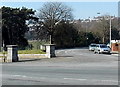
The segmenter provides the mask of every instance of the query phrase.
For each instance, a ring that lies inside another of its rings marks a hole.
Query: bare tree
[[[99,20],[97,20],[93,26],[92,28],[91,26],[92,32],[93,32],[100,38],[102,42],[100,43],[109,43],[110,40],[110,15],[104,15],[102,16],[98,16]],[[117,30],[118,26],[117,17],[113,16],[111,16],[111,23],[112,21],[111,28],[111,36],[112,38],[111,39],[115,39],[116,38],[117,40],[118,34],[118,28]]]
[[[44,29],[47,30],[47,31],[50,36],[50,44],[52,44],[52,37],[54,32],[56,28],[55,28],[59,22],[64,21],[62,20],[66,21],[74,19],[73,18],[72,13],[72,9],[60,2],[47,2],[49,3],[45,3],[41,9],[39,10],[39,14],[38,15],[40,19],[40,23],[41,21],[40,25],[41,23],[43,27],[44,25]]]

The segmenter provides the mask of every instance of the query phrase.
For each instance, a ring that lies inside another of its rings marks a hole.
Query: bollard
[[[7,62],[17,62],[18,60],[18,52],[17,45],[7,45]]]
[[[55,44],[45,44],[47,57],[49,58],[57,56],[55,54]]]

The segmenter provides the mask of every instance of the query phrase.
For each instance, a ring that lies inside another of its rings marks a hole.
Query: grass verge
[[[45,52],[41,50],[18,50],[18,54],[45,54]],[[7,54],[7,52],[3,53],[4,52],[0,52],[0,54]]]
[[[44,54],[46,53],[41,50],[20,50],[19,49],[18,54]]]

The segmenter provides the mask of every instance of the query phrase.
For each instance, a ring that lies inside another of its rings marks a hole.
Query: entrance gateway
[[[18,46],[16,45],[7,45],[7,52],[8,50],[7,55],[7,62],[18,62],[19,61],[18,54]],[[45,44],[46,54],[47,57],[50,58],[57,56],[55,54],[55,44]]]

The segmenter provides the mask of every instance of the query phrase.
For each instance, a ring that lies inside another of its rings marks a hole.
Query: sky
[[[71,7],[73,10],[73,12],[72,12],[75,19],[86,19],[90,17],[91,18],[98,16],[107,15],[105,14],[113,16],[115,16],[113,15],[118,16],[118,2],[116,1],[112,1],[108,2],[110,1],[104,2],[103,1],[101,2],[92,1],[90,2],[86,1],[86,2],[81,1],[83,2],[78,1],[80,2],[76,1],[77,2],[71,1],[73,2],[69,1],[71,2],[67,1],[69,2],[62,2],[69,7]],[[14,1],[16,2],[12,1],[14,2],[3,2],[2,1],[1,6],[6,6],[15,8],[18,7],[16,8],[26,7],[31,9],[31,8],[35,10],[39,10],[43,5],[43,4],[47,2],[33,1],[35,2],[30,1],[32,2],[29,1],[19,2]],[[96,13],[100,13],[99,15]]]

